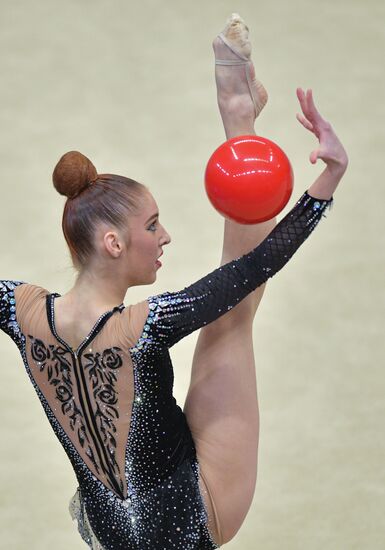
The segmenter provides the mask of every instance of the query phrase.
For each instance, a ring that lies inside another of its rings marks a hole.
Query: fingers
[[[310,131],[315,132],[315,128],[314,124],[317,122],[316,115],[318,114],[315,108],[313,98],[312,100],[311,90],[307,90],[305,94],[303,89],[299,87],[296,91],[298,100],[299,100],[302,111],[305,116],[297,115],[297,118],[302,125]]]
[[[314,164],[316,163],[318,158],[319,150],[316,150],[312,151],[309,158],[311,163]]]
[[[310,88],[305,92],[300,86],[296,91],[298,99],[302,109],[303,114],[297,113],[296,118],[303,126],[314,134],[319,139],[319,147],[311,152],[309,157],[310,163],[315,164],[320,159],[324,161],[327,165],[335,163],[346,168],[347,162],[347,155],[342,145],[335,134],[330,123],[323,118],[318,111],[315,105],[312,91]]]
[[[314,130],[313,126],[310,121],[309,121],[302,115],[298,113],[296,115],[297,120],[307,129],[312,132],[314,132]]]
[[[305,111],[307,111],[307,100],[303,89],[299,87],[296,90],[297,97],[299,101],[301,108],[304,114],[305,114]]]
[[[307,119],[311,120],[316,111],[313,98],[311,89],[307,89],[306,94],[302,88],[297,88],[297,96],[300,102],[301,107],[303,112]]]
[[[297,97],[299,101],[302,110],[304,114],[308,111],[307,104],[307,99],[303,89],[299,87],[296,90]],[[299,122],[306,128],[311,131],[313,130],[313,127],[311,123],[307,118],[302,115],[297,113],[296,117]]]
[[[322,121],[324,121],[323,120],[314,103],[313,94],[312,90],[310,88],[307,92],[307,107],[310,115],[313,120],[317,117]]]
[[[313,125],[313,130],[322,129],[320,128],[329,124],[323,118],[315,106],[312,89],[308,89],[305,94],[303,89],[299,87],[297,90],[297,96],[301,106],[303,113],[308,121]]]
[[[297,90],[297,96],[304,114],[308,119],[311,119],[311,115],[316,112],[317,112],[315,107],[311,89],[309,89],[305,92],[300,86]]]

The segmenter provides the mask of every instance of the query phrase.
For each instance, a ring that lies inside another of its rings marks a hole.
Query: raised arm
[[[305,92],[299,87],[297,93],[303,114],[296,116],[302,125],[317,136],[320,146],[310,154],[310,162],[315,163],[319,157],[326,163],[326,168],[309,189],[303,194],[289,213],[282,219],[261,244],[248,253],[216,269],[191,285],[178,292],[167,292],[148,298],[150,310],[145,329],[146,338],[169,348],[185,336],[223,315],[259,286],[278,272],[289,260],[318,224],[326,209],[332,205],[334,192],[347,167],[348,159],[345,151],[329,123],[322,118],[315,107],[311,90]]]
[[[321,200],[311,197],[306,190],[292,209],[276,226],[264,241],[250,252],[216,269],[191,285],[178,292],[167,292],[148,298],[150,312],[147,324],[150,329],[148,337],[169,348],[185,336],[223,315],[259,286],[278,272],[289,260],[318,224],[326,208],[331,206],[333,199]]]

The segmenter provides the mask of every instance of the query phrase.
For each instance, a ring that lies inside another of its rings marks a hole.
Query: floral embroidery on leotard
[[[117,378],[116,371],[124,364],[119,353],[123,351],[117,347],[108,348],[101,353],[87,353],[82,356],[86,360],[80,368],[73,360],[69,350],[61,346],[45,345],[43,341],[28,334],[31,347],[31,354],[40,372],[46,372],[48,384],[55,386],[56,398],[59,402],[62,414],[69,416],[71,429],[77,434],[78,441],[93,465],[97,474],[104,473],[111,489],[121,495],[124,493],[124,485],[119,466],[116,460],[116,431],[115,420],[119,418],[117,393],[115,389]],[[87,374],[95,403],[92,413],[94,423],[86,416],[87,407],[80,407],[75,398],[73,389],[74,380],[77,385],[79,399],[87,400],[86,391],[87,386],[82,377]],[[90,426],[94,428],[90,434]]]

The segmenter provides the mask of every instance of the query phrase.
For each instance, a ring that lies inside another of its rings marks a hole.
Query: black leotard
[[[54,431],[72,463],[78,482],[78,490],[72,502],[72,512],[77,519],[80,533],[91,548],[109,550],[217,549],[207,526],[207,513],[198,485],[199,466],[191,433],[184,414],[173,396],[173,369],[168,349],[185,336],[223,315],[252,291],[281,269],[310,234],[333,201],[313,199],[306,191],[263,242],[252,251],[216,269],[193,284],[178,292],[164,292],[132,306],[119,305],[102,315],[77,350],[73,350],[57,333],[54,320],[54,300],[58,293],[50,293],[44,288],[21,281],[0,280],[0,328],[12,338],[19,348],[26,369]]]

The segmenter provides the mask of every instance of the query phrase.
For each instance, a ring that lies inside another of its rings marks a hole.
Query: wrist
[[[344,174],[346,170],[348,165],[348,161],[346,160],[342,160],[344,161],[336,161],[328,163],[325,168],[325,171],[330,177],[339,181],[342,177]]]
[[[328,163],[321,174],[320,174],[316,180],[308,190],[308,194],[315,198],[323,200],[330,200],[332,197],[347,167],[347,163]]]

